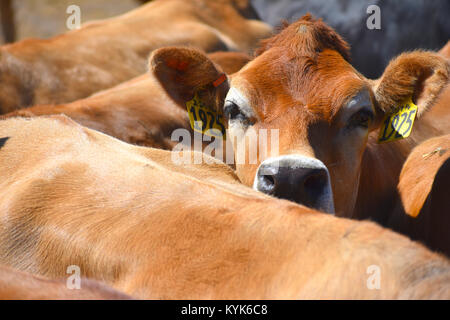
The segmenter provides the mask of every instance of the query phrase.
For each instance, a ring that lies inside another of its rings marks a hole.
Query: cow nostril
[[[263,178],[265,183],[269,185],[275,185],[275,181],[273,176],[271,175],[264,175]]]
[[[275,186],[275,180],[273,176],[271,175],[264,175],[263,178],[265,184],[269,186]]]
[[[328,171],[326,167],[320,160],[299,156],[291,155],[293,156],[284,156],[264,161],[259,167],[253,184],[253,188],[259,191],[275,197],[292,201],[316,209],[326,212],[334,213],[334,209],[333,196]]]
[[[328,177],[323,174],[319,173],[315,173],[306,178],[303,185],[305,190],[308,194],[314,198],[314,195],[320,194],[324,191],[323,190],[327,183],[327,178]]]
[[[261,175],[259,178],[259,184],[258,189],[268,194],[272,194],[274,192],[275,188],[275,179],[273,175]]]

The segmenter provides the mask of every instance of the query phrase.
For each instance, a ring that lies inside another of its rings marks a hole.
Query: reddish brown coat
[[[68,265],[78,265],[86,277],[100,279],[114,288],[139,298],[194,299],[292,299],[300,298],[369,299],[401,299],[450,298],[450,264],[449,260],[404,237],[370,222],[363,222],[333,217],[284,200],[275,199],[242,185],[232,171],[222,163],[210,158],[210,164],[176,166],[171,160],[172,152],[133,146],[81,126],[62,115],[29,119],[17,118],[0,121],[0,262],[21,270],[52,278],[63,278]],[[380,286],[377,290],[367,285],[372,275],[369,266],[379,267]]]
[[[86,97],[95,92],[106,89],[144,73],[146,69],[148,55],[153,50],[163,46],[174,45],[186,45],[201,49],[207,52],[232,50],[250,53],[257,45],[259,40],[271,34],[271,28],[261,21],[253,20],[254,16],[249,11],[252,5],[246,0],[155,0],[125,14],[113,18],[86,23],[79,29],[47,39],[29,39],[0,47],[0,114],[38,104],[65,103]]]

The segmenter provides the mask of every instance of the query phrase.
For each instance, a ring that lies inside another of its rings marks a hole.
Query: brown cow
[[[418,107],[419,116],[432,106],[449,79],[450,67],[444,58],[433,52],[418,51],[402,54],[391,62],[379,80],[367,80],[349,64],[348,45],[326,24],[308,15],[286,27],[277,35],[265,41],[257,57],[228,79],[230,86],[223,109],[228,121],[228,131],[237,138],[233,140],[236,157],[242,152],[248,158],[250,148],[241,146],[257,145],[258,133],[260,129],[279,129],[279,150],[272,151],[254,163],[236,164],[236,173],[244,184],[266,193],[291,200],[342,216],[373,219],[385,224],[396,199],[396,187],[402,165],[410,151],[418,143],[441,132],[429,121],[417,121],[408,139],[382,144],[376,142],[383,116],[398,107],[410,97]],[[152,59],[153,70],[163,86],[175,101],[182,105],[196,92],[200,90],[200,81],[206,78],[205,73],[214,79],[219,72],[205,56],[193,50],[170,48],[164,48],[154,52]],[[208,87],[203,104],[214,105],[215,101],[209,97],[223,94],[221,89]],[[174,68],[174,60],[188,66],[183,72]],[[409,113],[408,123],[415,118]]]
[[[46,40],[30,39],[0,47],[0,114],[36,104],[63,103],[86,97],[93,93],[113,86],[144,73],[146,69],[148,54],[153,50],[162,46],[173,45],[187,45],[210,51],[227,50],[250,52],[257,44],[260,39],[270,35],[272,29],[263,22],[255,20],[251,10],[251,6],[247,0],[157,0],[114,18],[87,23],[79,29]]]
[[[422,241],[431,248],[445,253],[450,257],[450,234],[449,230],[450,222],[450,199],[448,193],[450,189],[450,135],[445,135],[427,140],[413,149],[402,169],[398,188],[401,201],[387,224],[395,230],[409,235],[413,239]]]
[[[355,221],[317,212],[289,201],[273,198],[242,185],[229,167],[211,158],[210,164],[178,166],[171,161],[174,152],[134,146],[81,126],[64,116],[26,118],[11,118],[0,122],[0,263],[25,271],[52,278],[62,278],[68,265],[78,265],[84,276],[101,280],[119,290],[139,298],[191,299],[336,298],[368,298],[401,299],[450,298],[450,264],[449,260],[404,237],[370,222]]]
[[[40,105],[14,111],[0,117],[5,118],[20,116],[27,117],[41,115],[64,114],[83,125],[110,135],[126,142],[146,146],[165,149],[171,149],[178,144],[178,139],[172,139],[172,134],[176,129],[183,128],[192,132],[185,106],[181,107],[172,100],[154,77],[153,73],[149,73],[95,94],[87,98],[70,103],[57,105]],[[243,66],[250,61],[250,57],[244,53],[234,52],[217,52],[207,55],[211,60],[216,63],[218,68],[227,74],[235,73]],[[191,145],[195,143],[192,138]]]
[[[436,102],[430,110],[423,116],[426,121],[431,121],[437,126],[442,129],[443,133],[450,133],[450,83],[443,91]],[[439,51],[439,55],[440,54],[450,60],[450,41]]]
[[[79,299],[86,300],[119,300],[130,299],[130,297],[95,281],[85,279],[81,279],[79,289],[69,289],[65,280],[52,280],[11,269],[0,265],[0,300],[54,300],[58,299],[69,300]]]

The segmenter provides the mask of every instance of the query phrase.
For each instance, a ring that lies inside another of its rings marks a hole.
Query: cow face
[[[287,58],[282,56],[283,48],[274,48],[263,53],[240,72],[231,78],[229,91],[224,103],[224,113],[228,120],[228,129],[231,135],[237,138],[233,140],[236,154],[243,150],[248,153],[252,148],[243,148],[241,144],[248,144],[253,134],[277,128],[279,141],[278,148],[266,148],[267,156],[255,165],[246,164],[236,164],[236,171],[242,182],[264,192],[278,197],[285,198],[328,212],[334,212],[334,206],[339,207],[355,200],[359,167],[369,131],[373,129],[376,118],[373,95],[369,84],[337,51],[326,49],[317,54],[314,60],[305,56]],[[332,189],[335,193],[334,202]]]
[[[240,155],[240,151],[247,153],[253,148],[245,147],[255,142],[255,134],[272,129],[278,130],[279,143],[277,149],[268,147],[263,157],[259,156],[256,163],[236,163],[236,172],[243,183],[265,193],[297,202],[323,211],[340,213],[352,211],[357,197],[361,162],[370,132],[379,128],[382,117],[410,97],[418,105],[420,113],[430,105],[447,82],[450,68],[443,58],[428,52],[416,52],[402,55],[392,61],[381,78],[375,81],[366,79],[349,64],[348,46],[333,30],[322,22],[307,16],[287,27],[277,35],[265,41],[257,57],[229,79],[229,89],[223,105],[224,113],[228,120],[228,130],[231,135],[236,156],[248,160],[250,155]],[[183,91],[187,88],[180,83],[174,90],[175,84],[162,81],[167,90]],[[155,73],[159,79],[165,78],[161,68],[155,68]],[[165,51],[166,57],[176,55]]]

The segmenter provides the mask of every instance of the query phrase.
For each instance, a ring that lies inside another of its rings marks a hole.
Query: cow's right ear
[[[197,92],[202,100],[210,100],[203,103],[210,105],[216,105],[218,97],[224,98],[228,88],[226,75],[222,71],[219,66],[215,65],[205,54],[195,49],[180,47],[166,47],[154,51],[150,57],[149,64],[150,69],[162,86],[173,100],[178,104],[184,106],[186,102],[192,99]]]

